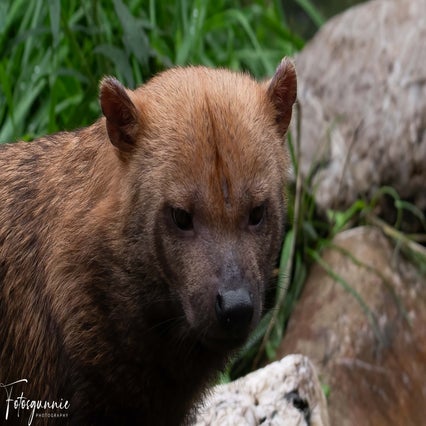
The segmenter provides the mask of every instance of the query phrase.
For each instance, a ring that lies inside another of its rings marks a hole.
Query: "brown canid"
[[[78,425],[166,425],[186,423],[206,388],[259,321],[262,311],[264,294],[282,242],[285,205],[283,190],[289,163],[284,140],[296,95],[296,77],[293,64],[284,58],[270,82],[258,83],[245,74],[199,67],[178,68],[165,71],[134,91],[126,89],[115,79],[106,77],[100,85],[100,102],[104,116],[89,127],[73,132],[59,133],[30,142],[0,146],[0,417],[9,416],[5,424],[27,424],[32,411],[29,403],[36,401],[62,401],[62,422]],[[54,421],[36,416],[46,411],[39,407],[33,412],[35,425]]]

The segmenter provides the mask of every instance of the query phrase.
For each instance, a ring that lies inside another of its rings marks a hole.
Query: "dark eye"
[[[265,207],[263,204],[254,208],[250,211],[249,218],[249,226],[258,226],[263,220],[265,213]]]
[[[178,208],[171,208],[171,213],[173,221],[177,227],[181,230],[186,231],[192,230],[193,226],[192,215],[186,211],[182,209]]]

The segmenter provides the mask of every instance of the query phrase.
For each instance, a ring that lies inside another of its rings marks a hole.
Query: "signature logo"
[[[6,393],[6,402],[5,419],[7,420],[15,415],[19,418],[19,417],[25,413],[28,415],[28,425],[32,424],[34,417],[52,417],[56,418],[61,417],[68,417],[67,411],[71,404],[66,400],[54,401],[32,400],[24,396],[24,391],[17,397],[13,392],[14,386],[23,383],[28,383],[28,379],[21,379],[7,384],[0,383],[0,388],[4,389]]]

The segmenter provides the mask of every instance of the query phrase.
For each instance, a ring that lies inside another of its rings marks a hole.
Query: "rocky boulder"
[[[324,209],[347,207],[360,196],[370,197],[380,186],[389,185],[395,188],[404,199],[409,199],[422,209],[426,208],[426,0],[375,0],[355,7],[329,21],[306,47],[296,59],[299,85],[299,100],[301,108],[301,166],[305,177],[313,170],[318,205]]]
[[[426,279],[410,262],[403,258],[377,228],[362,227],[346,231],[337,236],[330,247],[322,253],[322,265],[316,264],[312,267],[300,299],[290,319],[287,331],[279,351],[280,358],[289,353],[301,353],[309,357],[319,371],[320,380],[330,387],[328,406],[331,424],[342,426],[358,426],[419,425],[424,423],[426,392]],[[323,267],[330,268],[328,273]]]
[[[325,399],[315,369],[308,359],[300,355],[290,355],[281,360],[256,371],[232,383],[216,387],[199,413],[196,424],[198,426],[255,426],[261,424],[267,426],[329,426],[328,415]]]

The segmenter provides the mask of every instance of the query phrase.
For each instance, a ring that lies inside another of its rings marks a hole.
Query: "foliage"
[[[28,139],[51,132],[84,126],[94,121],[100,115],[97,99],[99,78],[107,74],[115,75],[131,89],[159,71],[172,65],[201,64],[246,70],[258,77],[270,75],[283,56],[292,54],[303,46],[303,41],[286,26],[285,16],[279,1],[187,0],[164,2],[149,0],[119,0],[82,2],[78,1],[44,0],[3,0],[0,5],[0,142],[5,142],[21,138]]]

